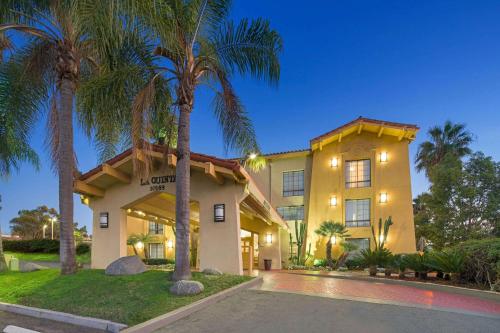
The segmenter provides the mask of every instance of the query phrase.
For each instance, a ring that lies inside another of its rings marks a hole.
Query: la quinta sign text
[[[176,175],[174,173],[173,175],[153,176],[147,179],[140,178],[140,185],[143,186],[150,186],[150,191],[164,191],[165,189],[165,184],[170,183],[175,183],[176,179]]]

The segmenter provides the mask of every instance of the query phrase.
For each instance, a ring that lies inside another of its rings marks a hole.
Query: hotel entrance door
[[[243,268],[245,270],[249,270],[253,269],[258,268],[258,255],[259,251],[258,246],[258,240],[260,234],[241,229],[241,248]]]

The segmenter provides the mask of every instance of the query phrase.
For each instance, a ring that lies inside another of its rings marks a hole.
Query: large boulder
[[[146,266],[141,259],[137,256],[125,256],[127,257],[122,257],[118,259],[113,262],[106,268],[105,273],[107,275],[133,275],[142,273],[147,270]]]
[[[200,293],[204,291],[204,287],[203,284],[197,281],[187,280],[182,280],[175,282],[170,289],[170,292],[175,295],[181,296],[190,295],[195,295]]]
[[[19,271],[22,272],[31,272],[46,268],[40,265],[33,263],[20,261],[19,264]]]
[[[202,273],[208,275],[220,275],[224,274],[219,270],[214,268],[207,268],[203,270]]]

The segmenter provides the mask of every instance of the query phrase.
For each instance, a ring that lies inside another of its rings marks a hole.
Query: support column
[[[107,267],[110,263],[119,258],[127,255],[127,216],[125,211],[119,208],[113,208],[95,207],[93,210],[93,236],[91,256],[91,268],[103,269]],[[105,212],[109,213],[108,222],[108,228],[100,228],[100,214]]]
[[[200,202],[200,239],[199,248],[200,269],[211,268],[217,269],[225,273],[243,275],[243,269],[241,251],[240,226],[240,219],[239,204],[234,196],[226,196],[224,201],[222,196],[218,198],[217,194],[215,194]],[[225,204],[225,222],[214,222],[214,204]]]

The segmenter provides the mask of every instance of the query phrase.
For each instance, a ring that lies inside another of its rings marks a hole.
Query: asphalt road
[[[237,332],[249,333],[282,332],[286,333],[321,332],[350,333],[357,332],[377,333],[397,332],[420,333],[425,332],[456,333],[493,332],[498,333],[500,326],[500,317],[474,315],[451,312],[394,305],[371,303],[289,293],[257,290],[247,290],[230,297],[161,329],[156,333]]]

